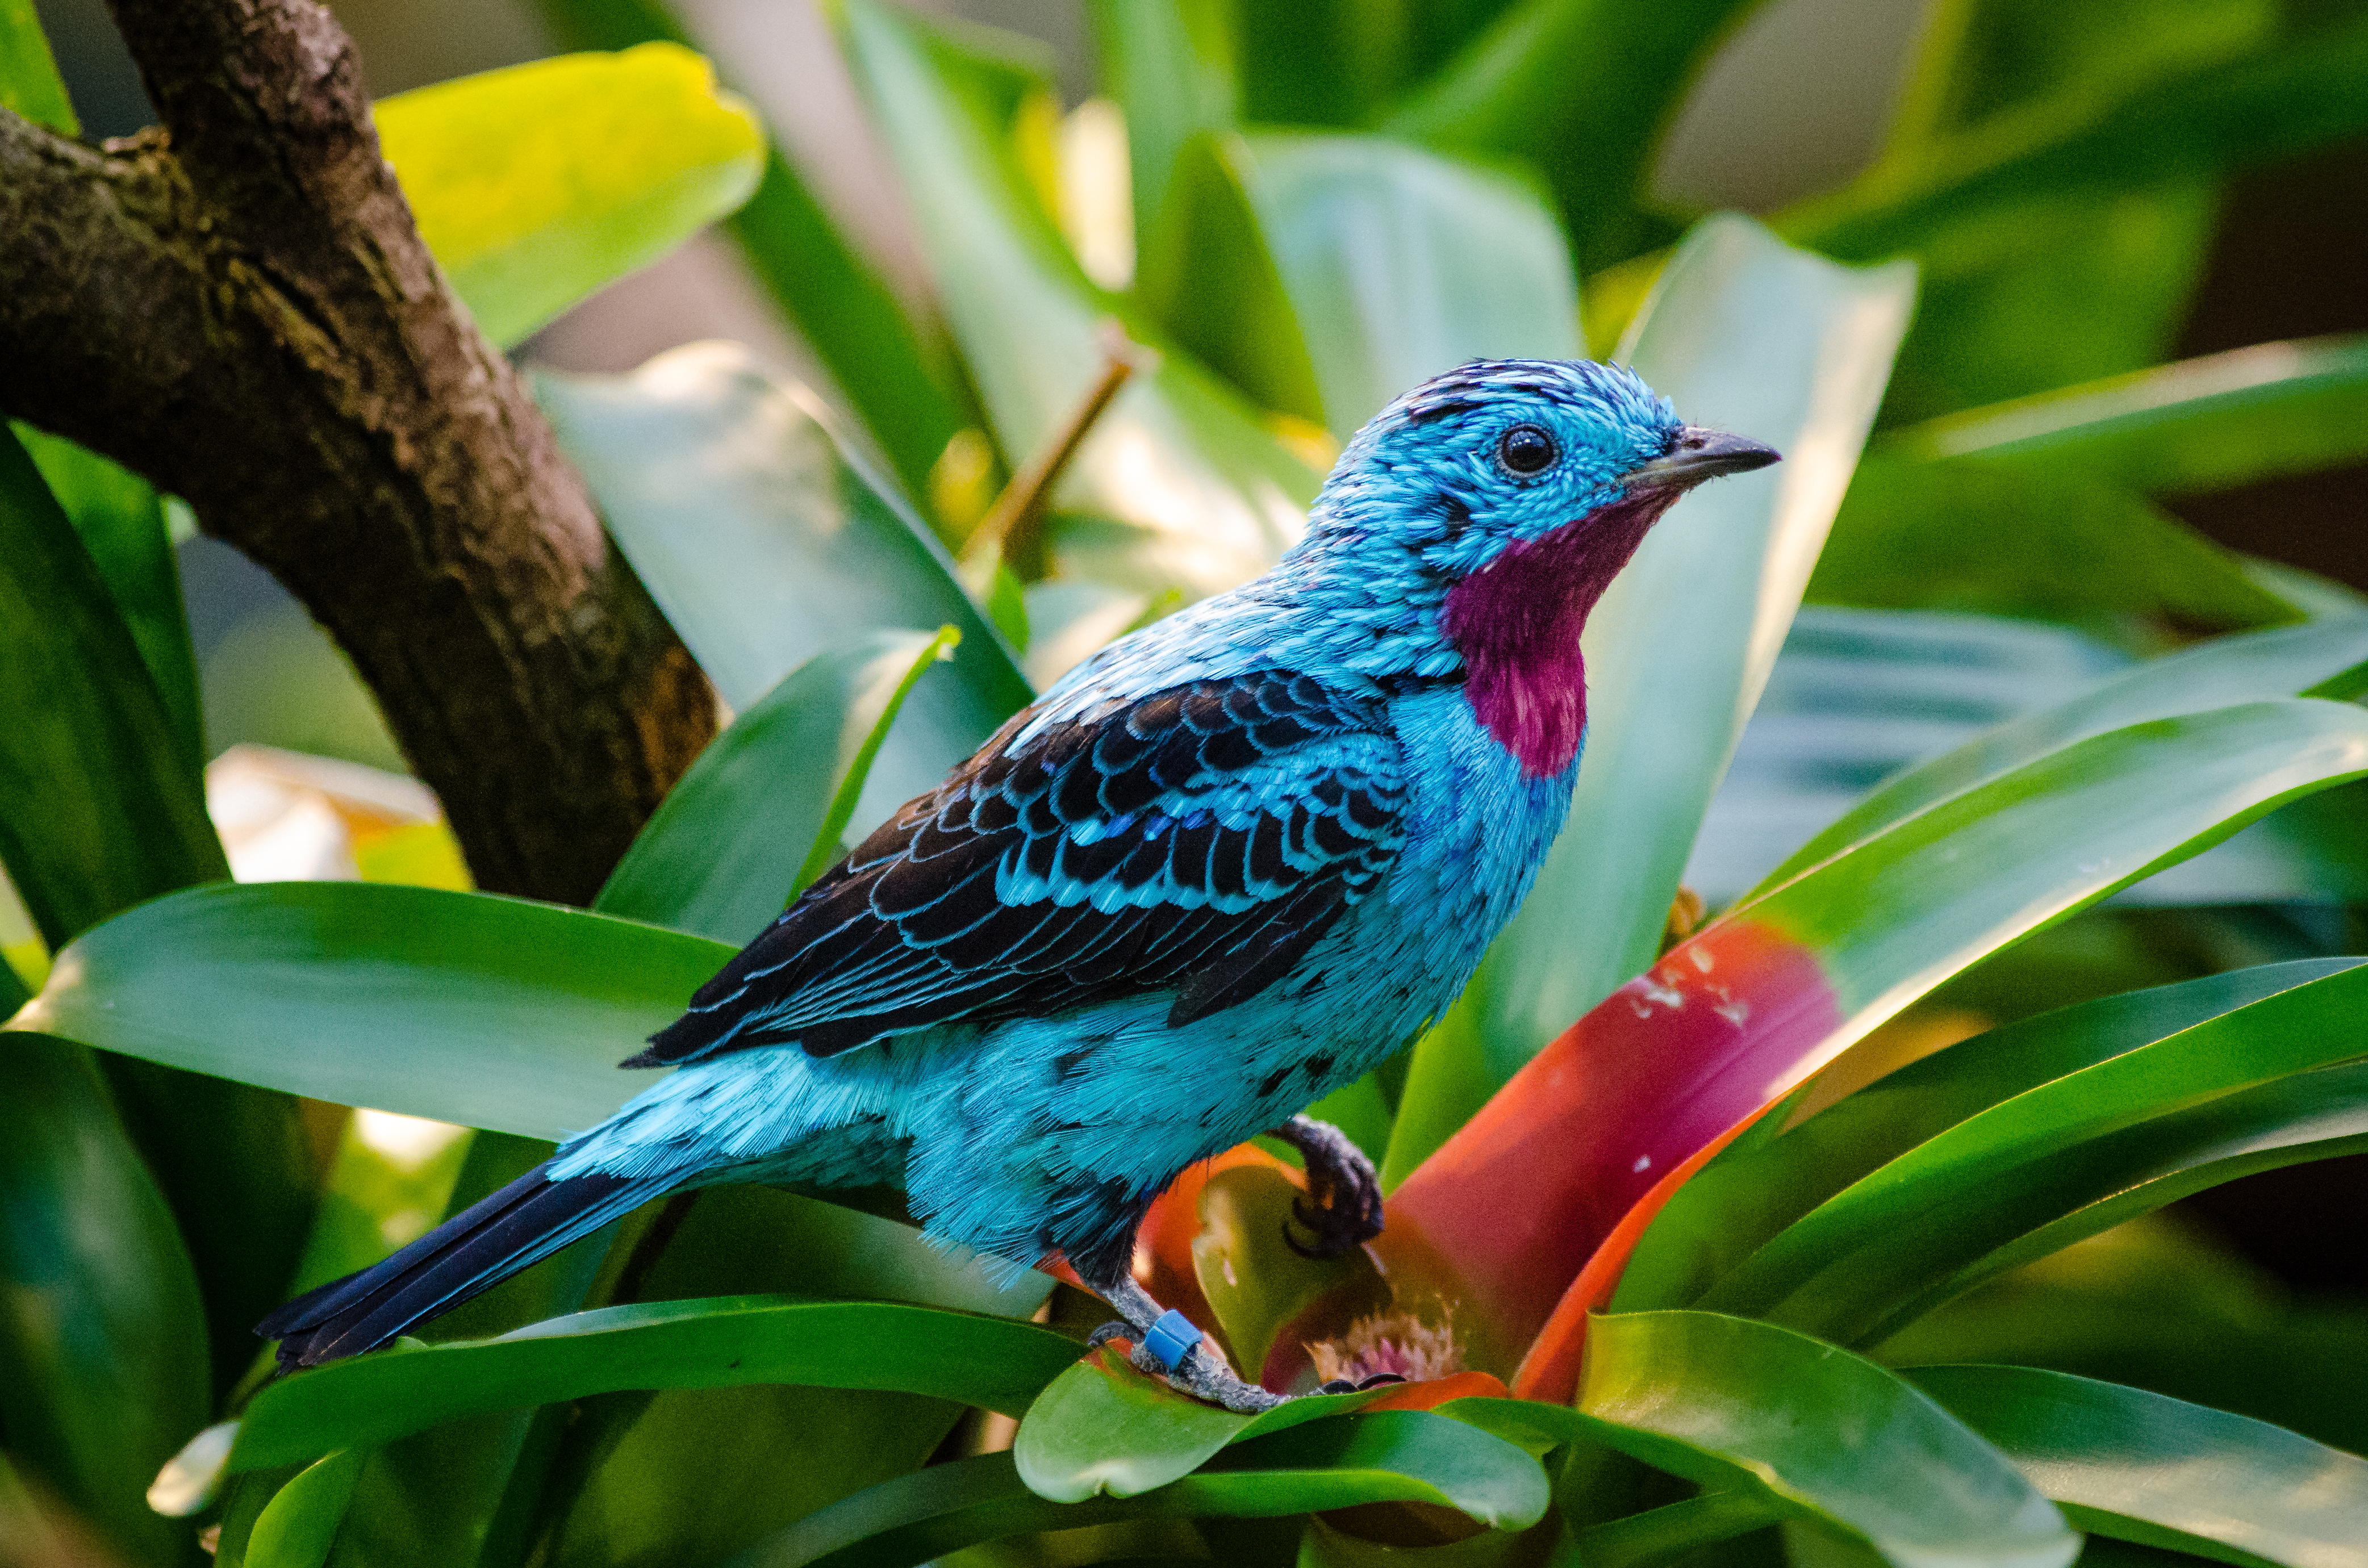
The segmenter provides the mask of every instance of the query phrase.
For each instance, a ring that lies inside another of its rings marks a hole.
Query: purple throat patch
[[[1580,642],[1587,618],[1614,576],[1630,560],[1646,532],[1679,495],[1676,488],[1655,488],[1624,496],[1533,540],[1516,542],[1449,590],[1442,613],[1442,630],[1467,665],[1465,695],[1481,723],[1520,763],[1526,777],[1543,779],[1565,770],[1579,749],[1586,718],[1585,674]]]

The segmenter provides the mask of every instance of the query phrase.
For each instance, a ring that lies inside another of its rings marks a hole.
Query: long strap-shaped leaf
[[[1982,1278],[2183,1194],[2182,1174],[2217,1167],[2224,1177],[2277,1163],[2348,1151],[2368,1137],[2368,967],[2353,967],[2279,992],[2034,1087],[1969,1117],[1864,1176],[1782,1231],[1717,1282],[1702,1300],[1707,1308],[1764,1315],[1848,1342],[1869,1341]]]
[[[0,0],[0,104],[28,119],[70,136],[78,134],[80,127],[45,37],[38,15],[29,0]]]
[[[2293,699],[2243,705],[2115,731],[2062,749],[1913,817],[1801,876],[1691,939],[1596,1008],[1536,1060],[1393,1197],[1383,1239],[1395,1278],[1432,1278],[1468,1305],[1459,1321],[1482,1357],[1519,1358],[1587,1256],[1655,1183],[1948,975],[2164,865],[2196,853],[2291,797],[2368,772],[2368,712],[2328,701]],[[1507,1192],[1520,1193],[1526,1225],[1505,1223]],[[1576,1374],[1576,1357],[1561,1357],[1555,1382]],[[1584,1308],[1573,1307],[1569,1330],[1584,1330]]]
[[[1906,1377],[2001,1450],[2078,1526],[2100,1534],[2254,1568],[2344,1568],[2362,1561],[2368,1538],[2368,1461],[2262,1422],[2114,1383],[2017,1366],[1936,1366],[1908,1369]]]
[[[861,2],[845,7],[848,52],[909,197],[924,253],[999,444],[1015,466],[1052,437],[1099,371],[1099,322],[1114,314],[1142,341],[1156,337],[1130,303],[1101,292],[1086,279],[1012,158],[1017,105],[1050,85],[1025,63],[971,48],[908,14]],[[1135,378],[1096,425],[1062,484],[1054,506],[1124,524],[1055,530],[1051,543],[1065,572],[1151,591],[1176,585],[1192,599],[1232,586],[1262,570],[1300,536],[1319,477],[1266,431],[1252,405],[1185,353],[1167,352],[1155,373]]]
[[[14,435],[0,427],[0,859],[52,949],[98,921],[144,899],[230,874],[205,808],[197,761],[89,552]],[[212,1321],[215,1369],[225,1385],[250,1350],[243,1326],[277,1300],[296,1260],[316,1179],[299,1108],[287,1097],[121,1060],[102,1062],[124,1121],[183,1229]]]
[[[63,1042],[32,1036],[0,1040],[0,1416],[14,1460],[96,1526],[131,1560],[167,1562],[181,1544],[171,1527],[147,1509],[142,1495],[158,1465],[205,1419],[211,1403],[204,1314],[188,1257],[154,1179],[122,1132],[90,1053]]]
[[[917,1392],[1017,1415],[1077,1354],[1076,1341],[1031,1324],[894,1302],[801,1301],[775,1296],[661,1302],[598,1309],[534,1324],[497,1338],[408,1348],[348,1359],[272,1383],[248,1406],[226,1464],[232,1473],[303,1460],[346,1447],[378,1445],[462,1415],[552,1403],[625,1389],[707,1388],[776,1383]]]
[[[1742,903],[1907,817],[2072,743],[2123,727],[2234,704],[2297,694],[2348,699],[2368,689],[2368,617],[2219,638],[2139,665],[2062,704],[2011,722],[1887,780],[1782,861]]]
[[[40,1030],[112,1051],[333,1101],[551,1140],[599,1122],[649,1080],[614,1066],[638,1041],[673,1019],[691,993],[730,956],[724,944],[599,915],[491,895],[359,882],[211,885],[151,903],[95,928],[63,952],[41,994],[6,1027]]]
[[[1988,1443],[1897,1374],[1811,1337],[1761,1323],[1704,1312],[1664,1312],[1608,1316],[1596,1326],[1576,1409],[1525,1401],[1464,1400],[1441,1407],[1444,1413],[1533,1443],[1582,1440],[1601,1443],[1716,1492],[1739,1490],[1763,1498],[1773,1516],[1809,1518],[1864,1541],[1900,1568],[2036,1568],[2070,1563],[2080,1545],[2061,1514]],[[1701,1518],[1702,1540],[1723,1539],[1762,1521],[1740,1511],[1719,1511]]]
[[[1994,1029],[1899,1069],[1777,1136],[1740,1140],[1706,1164],[1654,1218],[1625,1267],[1611,1304],[1619,1312],[1691,1305],[1723,1275],[1788,1226],[1847,1187],[1949,1129],[2002,1102],[2283,992],[2352,969],[2360,959],[2328,959],[2269,965],[2098,999]]]
[[[727,704],[745,712],[804,661],[890,629],[957,628],[962,643],[949,668],[921,687],[877,760],[876,817],[933,785],[1031,695],[1008,647],[955,581],[951,559],[928,529],[850,449],[828,411],[806,390],[776,378],[740,346],[712,343],[669,350],[626,377],[538,377],[535,392],[598,501],[609,528]]]
[[[929,471],[962,422],[941,334],[899,300],[895,290],[864,257],[795,165],[777,147],[764,153],[761,181],[727,223],[758,278],[826,366],[885,453],[910,495],[925,494]],[[693,44],[678,10],[663,0],[541,0],[538,8],[559,38],[575,47],[623,50],[649,41]],[[780,105],[752,86],[762,108],[778,119]]]
[[[1270,132],[1192,142],[1176,177],[1177,202],[1159,246],[1145,256],[1141,291],[1182,340],[1268,403],[1318,418],[1345,438],[1404,390],[1473,358],[1578,358],[1578,296],[1565,242],[1551,210],[1538,194],[1507,175],[1372,137]],[[1212,287],[1219,276],[1242,287]]]
[[[2252,60],[2201,67],[2178,79],[2138,79],[2118,101],[2100,103],[2096,93],[2079,89],[2007,111],[1876,167],[1844,190],[1806,201],[1779,216],[1778,228],[1794,240],[1845,257],[1876,257],[1911,246],[1938,215],[1978,202],[2110,181],[2120,187],[2157,175],[2226,171],[2355,136],[2368,121],[2368,101],[2355,87],[2368,62],[2368,21],[2349,18],[2293,34]]]
[[[595,909],[736,943],[746,943],[777,915],[813,857],[826,846],[836,859],[838,824],[827,822],[843,797],[862,785],[870,758],[882,744],[905,683],[937,655],[938,642],[917,631],[883,631],[814,655],[781,679],[755,707],[737,716],[670,790],[595,900]]]
[[[1589,272],[1633,252],[1641,227],[1634,207],[1656,134],[1666,124],[1684,84],[1742,7],[1736,0],[1691,0],[1651,6],[1602,5],[1589,0],[1528,0],[1505,10],[1437,74],[1415,90],[1384,124],[1390,133],[1438,145],[1515,155],[1544,168]]]
[[[2368,338],[2350,336],[2261,344],[1939,418],[1898,432],[1881,444],[1885,455],[1911,460],[1974,460],[2044,474],[2073,472],[2152,493],[2217,489],[2354,460],[2368,450]]]
[[[17,426],[17,434],[89,552],[141,653],[191,768],[201,768],[205,758],[196,664],[165,501],[144,479],[63,438]]]
[[[327,1561],[342,1520],[371,1452],[362,1448],[336,1450],[309,1466],[273,1496],[256,1519],[247,1540],[243,1568],[319,1568]]]
[[[1470,1425],[1427,1413],[1398,1411],[1319,1421],[1237,1444],[1194,1474],[1134,1496],[1056,1504],[1030,1493],[1008,1452],[934,1466],[859,1494],[731,1560],[729,1568],[905,1568],[977,1543],[1013,1535],[1145,1517],[1275,1517],[1386,1502],[1413,1502],[1451,1508],[1499,1529],[1521,1529],[1543,1517],[1549,1499],[1545,1478],[1536,1460],[1516,1445]]]

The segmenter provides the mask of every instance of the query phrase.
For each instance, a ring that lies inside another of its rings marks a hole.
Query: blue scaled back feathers
[[[752,1046],[790,1042],[824,1056],[931,1025],[1051,1014],[1145,992],[1172,991],[1171,1026],[1247,999],[1284,972],[1384,870],[1403,842],[1401,766],[1382,696],[1332,691],[1312,676],[1267,671],[1189,684],[1043,725],[1021,716],[937,790],[905,805],[697,994],[685,1015],[627,1065],[669,1065]]]

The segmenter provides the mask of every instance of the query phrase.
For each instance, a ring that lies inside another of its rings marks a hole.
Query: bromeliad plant
[[[0,1427],[10,1460],[142,1561],[195,1561],[199,1521],[220,1562],[292,1563],[1223,1562],[1691,1562],[2066,1564],[2090,1536],[2239,1564],[2368,1562],[2368,1434],[2339,1379],[2361,1323],[2284,1331],[2213,1253],[2145,1215],[2215,1182],[2359,1148],[2368,1133],[2368,1004],[2354,960],[2317,956],[2044,1008],[1902,1066],[1918,1004],[2174,865],[2199,903],[2260,895],[2266,859],[2287,896],[2354,897],[2356,822],[2279,808],[2368,772],[2368,619],[2334,589],[2237,562],[2182,531],[2145,497],[2360,456],[2368,353],[2322,343],[2141,371],[2171,303],[2133,288],[2053,381],[2012,382],[2029,276],[1969,260],[1978,233],[2065,233],[2085,182],[2147,176],[2132,199],[2177,231],[2184,181],[2351,128],[2361,29],[2170,28],[2117,76],[1998,86],[1937,51],[1893,153],[1858,187],[1778,221],[1707,220],[1679,242],[1634,197],[1653,129],[1732,5],[1442,11],[1418,46],[1342,10],[1337,48],[1308,54],[1264,7],[1110,3],[1096,17],[1132,170],[1132,208],[1085,180],[1100,110],[1060,126],[1038,66],[1006,47],[850,4],[844,45],[911,199],[951,342],[931,347],[683,51],[666,15],[628,0],[553,6],[586,43],[633,49],[479,77],[381,106],[385,145],[439,260],[484,326],[505,341],[737,202],[735,232],[839,380],[862,434],[728,345],[677,349],[627,378],[541,377],[535,389],[619,544],[735,719],[667,795],[587,911],[456,891],[336,883],[227,886],[197,789],[200,725],[154,492],[39,436],[0,454],[7,711],[3,857],[57,959],[6,1033],[0,1267],[42,1284],[44,1312],[9,1308]],[[885,1217],[750,1188],[668,1200],[471,1303],[419,1343],[268,1383],[246,1372],[244,1325],[285,1294],[367,1262],[394,1238],[331,1213],[465,1205],[620,1105],[635,1082],[613,1068],[859,826],[932,781],[1058,670],[1133,623],[1255,572],[1289,539],[1335,438],[1405,384],[1468,355],[1580,352],[1576,257],[1619,353],[1691,416],[1768,439],[1791,460],[1673,512],[1589,625],[1590,731],[1573,835],[1468,993],[1403,1062],[1318,1107],[1383,1164],[1389,1227],[1364,1255],[1314,1265],[1283,1244],[1294,1173],[1254,1148],[1179,1186],[1146,1227],[1140,1268],[1274,1388],[1312,1387],[1315,1363],[1414,1373],[1411,1387],[1298,1400],[1254,1419],[1193,1403],[1080,1343],[1099,1312],[1039,1276],[1007,1290]],[[2088,617],[2127,666],[1883,782],[1701,928],[1667,944],[1687,858],[1804,590],[1833,603]],[[1111,318],[1162,353],[1094,423],[1038,517],[978,543],[987,478],[1062,443]],[[312,1106],[361,1106],[480,1130],[435,1176],[373,1187],[350,1129],[325,1176],[305,1139]],[[2048,25],[2001,5],[1968,8],[1962,37]],[[2130,663],[2169,620],[2232,633]],[[2146,1349],[2207,1343],[2219,1381]],[[1858,460],[1898,360],[1894,428]],[[2180,136],[2151,108],[2165,78],[2185,93]],[[947,547],[996,569],[967,593]],[[507,175],[453,149],[518,147]]]

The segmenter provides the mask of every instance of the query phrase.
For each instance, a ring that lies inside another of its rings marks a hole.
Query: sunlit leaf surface
[[[710,342],[661,354],[629,377],[539,377],[537,394],[600,503],[608,527],[728,705],[749,710],[797,665],[877,631],[955,626],[962,639],[952,664],[920,685],[879,753],[855,822],[865,832],[904,801],[931,787],[1030,696],[1006,644],[959,587],[945,551],[918,519],[847,449],[825,408],[803,389],[769,375],[745,347]]]
[[[1030,66],[966,48],[905,14],[852,3],[846,13],[851,57],[907,188],[926,256],[1001,447],[1013,464],[1025,461],[1060,426],[1099,374],[1097,323],[1113,315],[1144,342],[1158,339],[1127,305],[1087,282],[1012,158],[1012,119],[1023,98],[1046,89]],[[1173,353],[1122,392],[1085,444],[1055,497],[1056,506],[1106,521],[1056,528],[1050,544],[1063,571],[1149,592],[1173,586],[1196,598],[1254,576],[1299,537],[1319,477],[1273,438],[1244,400],[1185,354]]]
[[[382,150],[398,175],[422,235],[482,329],[497,344],[514,344],[579,299],[661,256],[745,201],[757,184],[764,149],[754,118],[737,99],[717,92],[708,62],[677,45],[652,42],[619,53],[564,56],[461,78],[383,99],[373,109]]]

